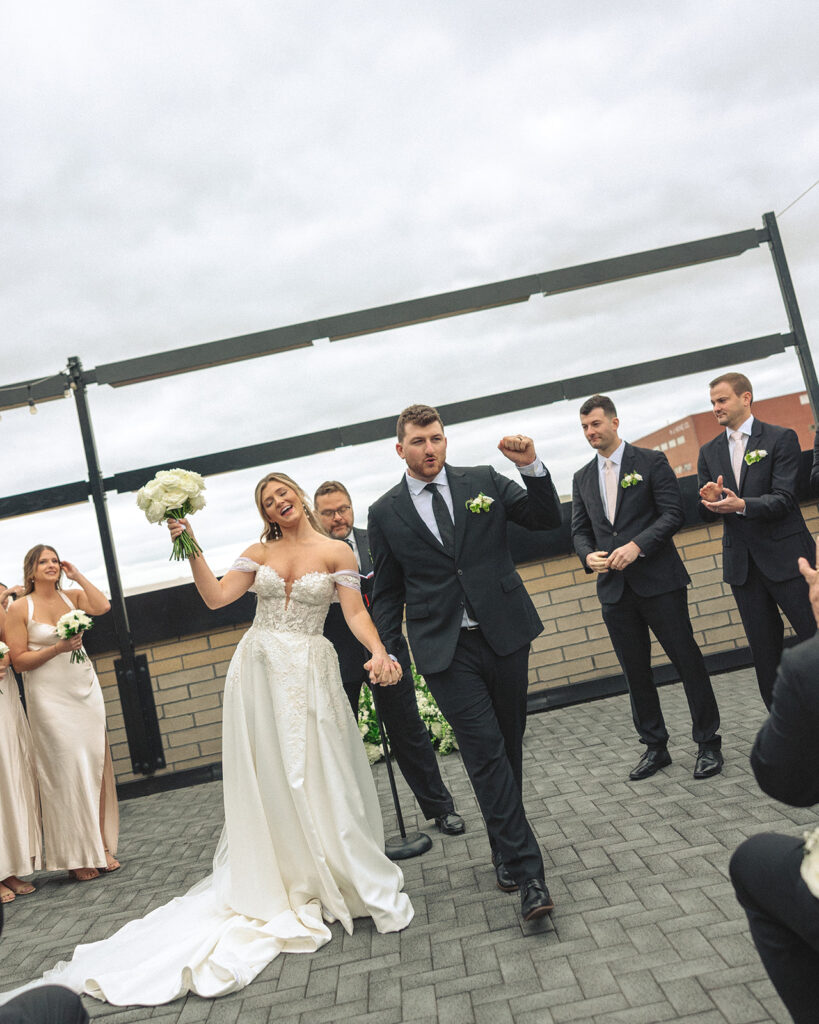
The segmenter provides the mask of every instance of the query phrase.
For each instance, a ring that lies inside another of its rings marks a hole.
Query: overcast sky
[[[89,369],[101,363],[762,225],[763,212],[779,212],[819,177],[819,8],[801,1],[727,0],[720,2],[414,2],[280,3],[159,0],[35,3],[7,11],[2,45],[2,330],[3,384],[53,374],[76,354]],[[767,246],[732,260],[331,344],[115,390],[93,386],[88,390],[103,472],[115,472],[393,414],[412,401],[440,404],[789,329]],[[86,477],[73,402],[60,401],[2,414],[4,493],[11,494]],[[449,428],[450,462],[505,464],[494,445],[506,430],[532,434],[562,493],[591,453],[578,427],[576,402]],[[25,549],[43,540],[104,585],[100,548],[91,505],[0,522],[0,578],[17,581]],[[251,493],[264,467],[208,479],[208,508],[198,515],[197,531],[216,568],[224,568],[260,531]],[[368,503],[398,480],[403,465],[387,440],[282,464],[310,492],[327,476],[347,482],[362,526]],[[143,587],[186,571],[166,562],[167,537],[142,519],[131,494],[111,494],[109,505],[125,587]],[[819,338],[819,186],[781,217],[780,227],[809,339]],[[708,404],[706,380],[699,376],[616,393],[624,437],[636,437]],[[745,366],[760,398],[802,389],[796,359],[792,353]]]

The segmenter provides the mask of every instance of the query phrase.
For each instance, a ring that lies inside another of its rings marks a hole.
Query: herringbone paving
[[[432,851],[402,865],[417,916],[402,934],[379,935],[368,920],[358,921],[352,937],[334,924],[332,942],[313,955],[280,955],[246,990],[212,1002],[195,996],[158,1008],[119,1008],[85,999],[90,1015],[112,1024],[147,1020],[177,1024],[298,1024],[350,1021],[371,1024],[561,1024],[574,1021],[614,1024],[787,1022],[789,1018],[762,969],[726,872],[731,851],[746,837],[763,829],[796,834],[815,823],[814,812],[778,804],[760,793],[748,766],[748,753],[765,713],[750,669],[714,679],[723,720],[724,774],[706,781],[692,779],[695,752],[684,694],[679,684],[660,690],[675,763],[651,779],[631,784],[626,777],[640,756],[625,696],[531,716],[525,742],[525,803],[544,852],[548,882],[557,906],[552,920],[523,926],[517,897],[497,891],[475,800],[458,755],[442,758],[443,771],[469,827],[465,837],[435,838]],[[6,931],[0,943],[0,981],[4,989],[25,982],[68,955],[77,943],[93,941],[172,898],[207,873],[222,821],[221,784],[211,783],[122,803],[121,871],[89,884],[73,884],[57,873],[39,875],[39,893],[8,905]],[[395,830],[384,764],[374,768],[389,834]],[[426,828],[399,778],[408,829]]]

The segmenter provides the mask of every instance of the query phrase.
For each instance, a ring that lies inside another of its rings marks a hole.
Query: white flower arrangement
[[[767,457],[768,453],[766,450],[759,449],[745,452],[744,459],[745,463],[750,466],[758,462]]]
[[[495,499],[480,492],[477,496],[466,500],[465,506],[470,513],[478,514],[484,512],[489,511],[491,506]]]
[[[800,874],[812,895],[819,898],[819,827],[810,832],[804,832],[804,844],[803,859],[800,866]]]
[[[136,502],[150,523],[160,523],[169,519],[181,519],[205,507],[206,503],[202,493],[206,488],[202,476],[195,472],[177,468],[158,472],[155,477],[137,492]],[[184,531],[174,541],[170,560],[183,560],[201,555],[201,547]]]
[[[620,486],[624,489],[635,485],[643,481],[642,475],[636,472],[632,472],[624,475],[620,482]]]
[[[420,716],[426,727],[434,749],[444,755],[458,748],[453,730],[439,709],[424,680],[415,670],[413,665],[413,675],[417,704]],[[384,756],[373,703],[372,692],[368,686],[363,686],[359,704],[358,723],[359,731],[362,737],[369,762],[372,766]]]
[[[68,639],[74,636],[85,632],[93,627],[93,620],[86,612],[76,608],[67,612],[58,619],[56,626],[57,634],[60,639]],[[83,650],[79,649],[71,652],[70,663],[87,661],[87,656]]]
[[[8,646],[4,642],[0,641],[0,660],[4,659],[8,655],[9,651]],[[3,690],[0,688],[0,695],[3,695]]]

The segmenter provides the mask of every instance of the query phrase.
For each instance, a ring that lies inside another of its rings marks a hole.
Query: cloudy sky
[[[763,212],[780,212],[819,177],[819,9],[798,0],[701,0],[550,3],[543,0],[300,3],[79,0],[71,5],[34,2],[7,13],[2,50],[2,286],[0,300],[4,384],[53,374],[76,354],[86,366],[762,225]],[[788,329],[768,250],[762,247],[733,260],[331,344],[115,390],[92,385],[89,396],[104,474],[393,414],[414,400],[440,404]],[[11,494],[86,477],[73,402],[60,401],[2,414],[4,493]],[[449,429],[452,463],[505,462],[493,446],[506,430],[532,433],[563,494],[588,452],[573,402]],[[24,550],[44,539],[102,584],[105,574],[90,505],[0,522],[0,578],[16,580]],[[310,490],[328,476],[348,482],[363,526],[368,503],[398,479],[402,466],[387,440],[280,465]],[[208,479],[209,507],[197,517],[199,537],[220,569],[259,534],[251,490],[262,468]],[[130,495],[111,494],[109,504],[124,584],[131,589],[178,577],[161,530],[144,522]],[[780,226],[809,338],[819,338],[819,186],[781,216]],[[694,377],[616,393],[624,436],[635,437],[708,404],[704,379]],[[760,398],[802,388],[797,362],[791,353],[746,366]]]

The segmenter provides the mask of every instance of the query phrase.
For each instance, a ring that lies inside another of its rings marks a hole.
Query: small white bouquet
[[[93,627],[93,620],[86,612],[76,608],[67,612],[58,619],[56,626],[57,634],[60,639],[68,639],[74,636],[85,632]],[[72,651],[70,661],[71,663],[87,661],[87,656],[82,649]]]
[[[137,492],[136,502],[150,523],[160,523],[169,519],[181,519],[203,508],[206,503],[202,493],[206,488],[202,476],[195,472],[177,468],[158,472],[155,477]],[[183,531],[174,541],[170,560],[183,560],[201,555],[201,549],[189,534]]]
[[[0,660],[4,659],[8,655],[9,651],[8,646],[4,643],[0,641]],[[0,695],[3,695],[3,690],[0,688]]]

